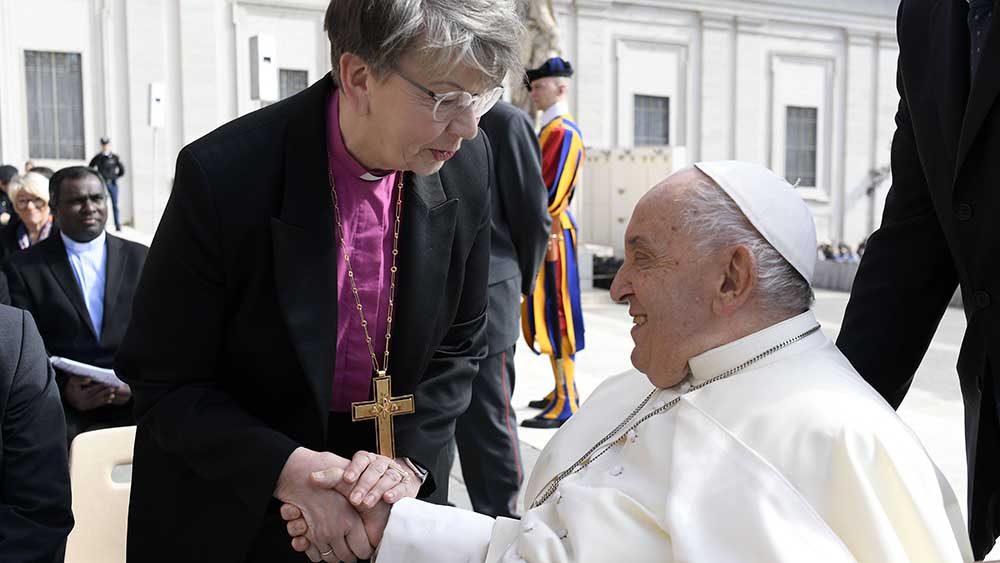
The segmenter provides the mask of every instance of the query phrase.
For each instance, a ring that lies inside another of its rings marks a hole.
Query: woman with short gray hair
[[[138,424],[129,515],[128,559],[137,561],[288,562],[306,560],[294,551],[278,506],[296,507],[309,523],[308,547],[300,546],[311,561],[352,561],[372,556],[372,507],[406,496],[446,500],[453,423],[466,407],[479,360],[485,353],[492,155],[487,141],[478,132],[478,119],[501,97],[503,77],[517,65],[521,26],[512,0],[332,0],[325,15],[334,70],[305,91],[228,124],[180,151],[174,187],[146,262],[126,337],[117,354],[116,372],[133,388]],[[343,469],[354,480],[346,492],[322,487],[310,474],[330,467]]]

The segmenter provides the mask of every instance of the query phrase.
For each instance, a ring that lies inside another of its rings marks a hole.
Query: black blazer
[[[863,377],[894,406],[900,405],[957,284],[961,285],[968,325],[957,365],[965,407],[965,429],[969,475],[970,534],[977,560],[989,551],[1000,530],[1000,441],[997,429],[996,379],[1000,370],[1000,196],[1000,107],[996,103],[1000,87],[1000,9],[995,8],[991,29],[975,82],[970,84],[969,34],[966,22],[968,7],[966,0],[902,0],[897,20],[900,51],[897,81],[900,99],[891,153],[893,185],[887,197],[881,228],[871,236],[856,279],[837,344]]]
[[[0,561],[32,563],[51,563],[60,551],[74,523],[71,507],[71,497],[63,415],[58,392],[38,331],[29,313],[6,306],[0,306],[0,428],[0,515]]]
[[[492,193],[491,246],[490,267],[490,298],[487,335],[490,355],[507,349],[517,341],[520,333],[520,295],[532,293],[536,276],[545,256],[552,219],[548,212],[548,194],[542,177],[540,148],[531,120],[525,112],[502,100],[480,120],[480,126],[489,138],[494,156],[496,187]]]
[[[50,356],[61,356],[105,368],[111,368],[118,349],[123,340],[132,310],[132,302],[147,252],[146,246],[107,234],[106,239],[107,264],[104,295],[104,312],[100,341],[94,328],[81,290],[73,272],[62,238],[54,229],[52,235],[36,245],[13,255],[2,268],[8,282],[12,305],[30,311],[36,320]]]
[[[115,366],[133,388],[138,423],[129,516],[128,553],[131,561],[303,561],[292,549],[271,497],[285,461],[297,446],[324,451],[334,366],[337,320],[337,249],[327,172],[326,107],[333,85],[328,75],[302,93],[229,123],[183,149],[178,158],[173,191],[154,239],[136,298],[132,320]],[[489,250],[489,201],[491,157],[484,135],[465,143],[438,174],[426,177],[405,174],[396,305],[390,364],[394,394],[415,393],[416,413],[396,419],[397,452],[432,470],[422,494],[448,479],[447,455],[456,417],[467,408],[479,358],[484,358]],[[282,538],[272,546],[261,546],[263,537]]]
[[[0,263],[2,263],[11,256],[20,252],[21,250],[19,246],[16,233],[18,224],[12,221],[6,225],[0,227]]]

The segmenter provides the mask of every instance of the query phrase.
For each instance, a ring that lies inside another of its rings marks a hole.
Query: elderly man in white
[[[598,388],[576,416],[558,432],[540,456],[525,492],[527,510],[522,520],[496,519],[410,499],[374,507],[365,520],[374,542],[380,541],[377,562],[600,562],[624,560],[646,562],[969,562],[973,557],[955,496],[917,439],[882,398],[861,379],[820,328],[811,310],[816,237],[810,210],[785,180],[760,165],[736,162],[699,163],[656,186],[638,203],[626,233],[626,257],[611,289],[614,299],[628,301],[634,321],[632,361],[637,370],[611,378]],[[290,535],[301,536],[307,526],[286,506]],[[314,477],[349,492],[338,469]],[[306,541],[298,536],[292,543],[301,548]]]

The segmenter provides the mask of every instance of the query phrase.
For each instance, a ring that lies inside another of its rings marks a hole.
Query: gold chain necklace
[[[645,415],[632,425],[614,441],[607,443],[610,439],[625,428],[661,389],[655,387],[638,406],[614,429],[610,432],[567,469],[555,475],[537,495],[529,509],[534,509],[541,505],[554,494],[563,480],[581,471],[618,444],[624,443],[629,434],[650,418],[668,411],[679,403],[683,395],[679,395],[665,404],[656,408]],[[743,363],[697,385],[691,386],[687,393],[700,389],[710,384],[729,377],[745,369],[760,360],[820,330],[820,326],[816,325],[807,331],[795,337],[788,339],[748,360]]]
[[[379,377],[386,376],[390,351],[391,330],[393,321],[395,283],[397,270],[398,242],[400,227],[400,222],[403,194],[403,172],[398,172],[399,178],[397,185],[397,200],[395,208],[395,217],[389,297],[387,315],[384,356],[381,369],[378,362],[367,327],[368,323],[365,318],[350,259],[350,254],[346,243],[337,194],[333,177],[332,168],[328,166],[328,175],[331,195],[334,207],[336,224],[350,283],[363,330],[375,373]]]

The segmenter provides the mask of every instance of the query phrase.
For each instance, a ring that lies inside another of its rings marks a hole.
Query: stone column
[[[549,58],[556,56],[562,56],[559,31],[556,22],[555,13],[552,0],[524,0],[519,7],[526,30],[522,43],[522,63],[525,68],[535,68]],[[529,113],[533,111],[528,93],[521,85],[521,76],[512,76],[510,78],[510,86],[512,93],[512,103]]]

